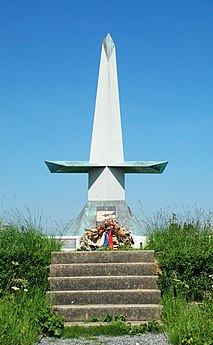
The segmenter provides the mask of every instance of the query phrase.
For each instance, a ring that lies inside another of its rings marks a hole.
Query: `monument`
[[[125,173],[159,174],[163,172],[168,162],[164,161],[160,162],[124,161],[119,98],[116,58],[115,45],[109,33],[103,42],[101,56],[95,110],[90,156],[89,161],[45,161],[51,173],[88,173],[88,201],[78,217],[72,225],[71,235],[79,236],[84,234],[84,228],[93,228],[97,222],[101,222],[108,218],[116,218],[119,223],[135,235],[143,235],[143,230],[141,225],[128,206],[125,200]]]

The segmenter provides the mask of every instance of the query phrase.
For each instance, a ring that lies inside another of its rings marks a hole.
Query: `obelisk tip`
[[[107,59],[108,60],[109,60],[112,54],[113,50],[115,46],[115,45],[109,33],[108,33],[106,37],[103,42],[103,44],[105,51]]]

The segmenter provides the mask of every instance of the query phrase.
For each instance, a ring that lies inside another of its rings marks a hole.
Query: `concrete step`
[[[101,290],[93,291],[95,290],[77,291],[53,291],[49,293],[51,300],[54,305],[78,305],[113,304],[111,305],[118,304],[156,304],[160,302],[160,290],[150,290],[152,289],[145,290],[133,289],[135,290]]]
[[[140,250],[136,251],[82,252],[58,252],[52,253],[52,263],[50,267],[50,276],[49,281],[51,290],[48,294],[51,298],[54,309],[59,315],[63,316],[66,322],[82,322],[88,319],[95,315],[101,320],[107,312],[112,315],[119,314],[125,314],[127,317],[127,321],[139,321],[160,320],[160,314],[161,308],[159,304],[160,298],[160,292],[157,287],[156,278],[156,266],[154,260],[154,251],[145,251]]]
[[[81,264],[52,264],[50,267],[50,277],[61,277],[82,276],[116,276],[135,275],[140,276],[155,275],[155,263],[133,263],[103,263],[97,264],[99,263]]]
[[[99,252],[95,251],[91,252],[52,252],[51,256],[51,260],[52,264],[62,264],[85,263],[111,263],[115,262],[117,263],[140,262],[154,262],[154,250],[132,250],[130,251],[107,251]]]
[[[67,322],[78,321],[85,321],[94,316],[94,315],[101,319],[104,315],[108,313],[111,315],[120,314],[118,315],[126,314],[126,321],[143,321],[156,320],[160,320],[161,307],[159,305],[145,304],[147,305],[139,304],[117,305],[109,305],[106,304],[102,305],[75,306],[65,305],[54,305],[53,307],[57,314],[63,317]]]
[[[77,290],[75,291],[84,290],[108,290],[131,289],[157,289],[157,277],[155,276],[111,276],[110,277],[106,276],[98,276],[94,277],[49,277],[50,289],[53,291],[70,291]]]

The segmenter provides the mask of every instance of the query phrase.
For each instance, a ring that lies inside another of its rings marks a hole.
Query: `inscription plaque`
[[[104,223],[105,220],[110,219],[116,219],[116,206],[105,206],[107,207],[98,206],[97,209],[96,216],[96,220],[98,224]]]

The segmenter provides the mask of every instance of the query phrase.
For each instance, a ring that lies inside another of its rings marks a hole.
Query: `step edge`
[[[113,308],[135,308],[154,308],[159,309],[157,308],[162,308],[162,305],[160,304],[120,304],[97,304],[79,305],[55,305],[55,304],[51,306],[54,308],[69,309],[75,309],[79,308],[81,309],[92,308],[96,309]]]
[[[68,328],[74,326],[78,325],[77,326],[90,327],[103,326],[112,324],[110,323],[112,322],[95,321],[97,322],[79,321],[65,321],[65,323],[64,327]],[[148,322],[146,321],[140,321],[126,320],[124,321],[126,324],[137,325],[145,324]],[[163,323],[160,319],[158,320],[154,320],[157,322],[162,325],[163,325]]]
[[[138,265],[156,265],[155,262],[142,262],[139,261],[135,262],[127,262],[129,263],[123,262],[104,262],[96,263],[92,262],[84,263],[51,263],[50,266],[79,266],[86,265],[84,266],[92,265],[90,266],[105,265],[103,266],[108,265],[131,265],[129,266]]]
[[[76,280],[83,279],[87,280],[88,279],[92,279],[94,277],[97,279],[109,279],[109,277],[105,275],[106,276],[77,276],[72,277],[62,276],[56,277],[58,276],[48,277],[48,279],[60,279],[70,280],[72,279]],[[142,275],[144,276],[138,275],[127,275],[123,276],[121,275],[117,276],[117,275],[115,276],[110,276],[110,279],[114,279],[114,278],[118,279],[122,279],[127,277],[131,279],[132,278],[153,278],[151,279],[155,278],[155,279],[159,277],[155,275]]]
[[[160,292],[160,290],[158,289],[113,289],[111,290],[61,290],[47,291],[47,293],[67,293],[65,294],[72,293],[70,294],[79,293],[83,293],[85,294],[92,293],[90,294],[99,292],[102,293],[108,293],[125,292],[126,294],[127,290],[129,293],[142,292],[146,293],[151,292]]]

